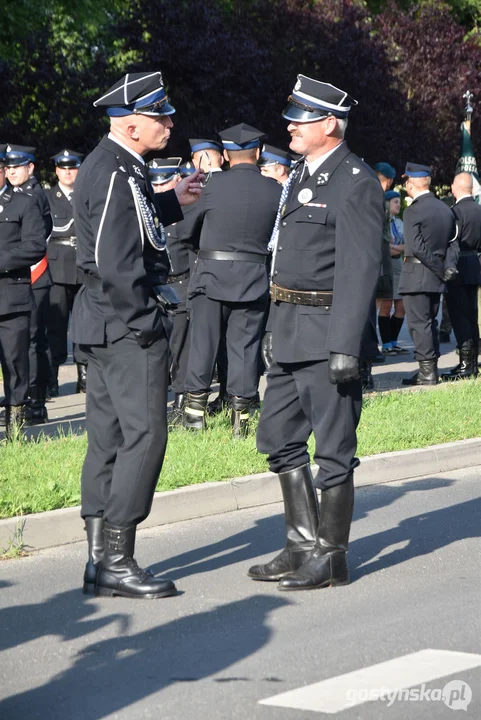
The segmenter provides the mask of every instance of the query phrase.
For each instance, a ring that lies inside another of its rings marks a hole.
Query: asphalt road
[[[299,593],[279,593],[274,584],[253,582],[246,577],[246,570],[260,556],[268,557],[284,543],[281,506],[273,505],[146,530],[138,534],[137,555],[140,562],[175,579],[180,593],[177,597],[154,601],[86,598],[79,592],[87,544],[64,546],[0,564],[0,720],[97,720],[101,718],[173,720],[296,720],[334,717],[340,720],[449,719],[457,714],[464,719],[481,718],[481,554],[480,550],[481,506],[480,467],[431,478],[362,488],[358,490],[350,551],[352,582],[348,587]],[[364,702],[366,690],[378,686],[413,687],[424,692],[422,701],[395,695],[392,700]],[[439,697],[443,688],[455,680],[455,692],[445,702]],[[291,692],[327,680],[318,687]],[[347,701],[357,704],[345,710]]]

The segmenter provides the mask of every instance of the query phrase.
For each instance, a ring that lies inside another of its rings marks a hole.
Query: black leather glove
[[[448,282],[450,281],[458,275],[459,275],[459,271],[454,267],[447,267],[444,271],[443,278],[442,278],[444,282]]]
[[[359,359],[354,356],[336,353],[331,353],[329,358],[328,367],[328,375],[330,383],[337,384],[347,383],[360,378]]]

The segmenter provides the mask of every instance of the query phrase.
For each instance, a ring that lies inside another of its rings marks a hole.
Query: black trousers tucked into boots
[[[118,526],[136,525],[146,518],[150,511],[153,496],[163,461],[167,439],[167,422],[166,418],[168,367],[168,343],[165,335],[146,348],[141,348],[133,336],[128,335],[114,343],[107,343],[102,346],[81,346],[88,357],[88,370],[86,412],[88,448],[82,471],[82,517],[92,516],[103,517],[105,521]]]
[[[439,344],[438,327],[436,317],[439,311],[440,297],[439,293],[404,294],[403,299],[408,326],[414,345],[414,356],[417,361],[432,360],[436,360],[439,356]]]
[[[362,395],[361,380],[339,385],[332,385],[328,379],[328,361],[279,364],[274,361],[267,377],[267,387],[263,402],[257,434],[257,447],[260,452],[267,455],[271,472],[282,473],[310,463],[307,443],[312,431],[315,437],[314,461],[320,467],[313,484],[317,487],[323,489],[342,483],[360,462],[355,456],[357,443],[356,430],[361,413]]]
[[[27,402],[29,387],[29,353],[30,331],[30,312],[19,312],[0,316],[0,364],[3,376],[5,400],[5,405],[12,406],[22,406]]]

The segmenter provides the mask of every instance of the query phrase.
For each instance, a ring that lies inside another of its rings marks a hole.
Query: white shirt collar
[[[413,199],[413,201],[416,200],[423,195],[428,194],[432,191],[428,190],[424,190],[426,191],[422,191],[418,193],[417,193]]]
[[[137,153],[126,145],[111,133],[109,133],[108,136],[109,139],[116,143],[136,158],[141,164],[145,165],[145,162],[142,156]]]
[[[60,189],[66,197],[69,201],[70,200],[70,196],[73,192],[73,189],[70,189],[63,185],[59,182],[58,185]]]
[[[473,195],[471,194],[466,194],[464,195],[463,195],[457,199],[455,204],[459,203],[462,200],[466,198],[470,198],[473,199]]]
[[[309,163],[305,162],[307,166],[310,176],[314,175],[314,174],[325,161],[329,157],[345,142],[343,141],[335,147],[319,157],[315,160]]]

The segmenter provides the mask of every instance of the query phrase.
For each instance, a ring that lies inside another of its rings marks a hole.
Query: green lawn
[[[396,392],[366,398],[359,432],[359,456],[426,446],[451,441],[481,436],[481,381],[466,381],[429,390],[413,392]],[[42,438],[34,442],[0,443],[0,518],[76,505],[80,500],[79,478],[87,443],[85,436],[70,435],[53,439]],[[157,489],[165,490],[202,482],[219,480],[268,470],[265,457],[258,454],[255,448],[254,423],[252,435],[247,440],[234,442],[231,438],[228,418],[224,416],[213,421],[208,432],[198,435],[180,429],[171,432],[163,471]]]

